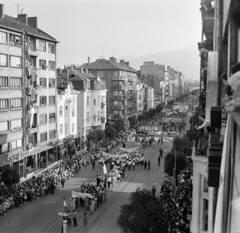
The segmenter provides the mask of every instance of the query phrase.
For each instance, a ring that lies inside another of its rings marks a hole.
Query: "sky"
[[[197,50],[197,43],[201,38],[201,16],[199,11],[200,5],[200,0],[3,0],[5,14],[10,16],[17,17],[17,4],[19,4],[19,11],[31,17],[38,16],[38,27],[55,38],[59,41],[57,48],[57,66],[62,68],[64,64],[81,64],[87,61],[88,56],[93,61],[101,57],[108,59],[111,56],[117,57],[136,56],[142,56],[169,50],[180,49],[190,44],[195,44]]]

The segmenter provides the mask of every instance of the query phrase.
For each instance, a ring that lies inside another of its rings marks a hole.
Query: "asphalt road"
[[[78,227],[71,226],[67,228],[67,233],[80,232],[103,233],[121,233],[121,230],[116,223],[120,210],[121,205],[128,203],[128,200],[131,192],[135,191],[139,187],[149,189],[154,185],[157,190],[156,195],[159,196],[159,189],[164,179],[163,166],[163,158],[161,161],[161,166],[158,166],[157,162],[158,152],[161,146],[169,151],[172,146],[170,142],[164,141],[163,145],[155,144],[151,147],[148,147],[144,149],[140,148],[141,153],[144,153],[146,159],[151,161],[151,170],[145,170],[140,166],[133,171],[126,170],[125,178],[121,183],[117,183],[114,185],[114,189],[107,191],[107,200],[91,215],[89,211],[87,211],[88,217],[88,226],[87,230],[83,230],[82,222],[84,210],[82,208],[78,213]],[[87,168],[77,174],[65,183],[64,190],[59,185],[54,195],[49,195],[34,202],[30,202],[25,205],[7,213],[4,217],[0,218],[0,233],[50,233],[61,232],[62,224],[61,219],[58,215],[58,212],[63,212],[63,196],[65,196],[68,206],[70,206],[71,190],[78,190],[80,186],[83,182],[96,184],[96,177],[97,173],[102,173],[102,167],[97,163],[94,171],[90,165]],[[125,145],[129,148],[137,147],[133,141],[130,141]],[[188,123],[190,116],[187,116],[187,130],[189,126]]]

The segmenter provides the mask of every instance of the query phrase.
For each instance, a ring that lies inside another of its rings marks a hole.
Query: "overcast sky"
[[[17,16],[17,4],[23,4],[19,6],[19,10],[31,17],[38,16],[38,27],[58,40],[59,42],[57,50],[58,67],[70,63],[81,64],[87,61],[87,57],[91,57],[91,61],[101,57],[109,58],[112,55],[116,57],[131,56],[141,56],[158,52],[182,48],[189,44],[195,44],[197,50],[197,43],[201,38],[201,16],[199,11],[200,5],[200,0],[2,0],[5,6],[5,14],[15,17]]]

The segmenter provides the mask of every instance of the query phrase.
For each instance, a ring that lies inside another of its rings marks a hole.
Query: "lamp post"
[[[86,118],[87,119],[82,120],[81,124],[80,125],[80,130],[83,122],[92,118],[98,117],[95,115],[94,116]],[[83,135],[84,133],[84,126],[83,128]]]

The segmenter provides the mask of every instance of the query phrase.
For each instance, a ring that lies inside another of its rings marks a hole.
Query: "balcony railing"
[[[116,90],[124,90],[128,87],[124,85],[115,85],[111,87],[113,88],[111,89]]]
[[[195,137],[195,149],[196,155],[206,156],[207,155],[208,143],[208,138],[209,138],[208,134],[207,134],[203,132],[196,132]]]
[[[117,96],[112,96],[112,99],[115,100],[123,100],[127,97],[124,95],[119,95]]]
[[[112,109],[115,110],[123,110],[123,106],[117,105],[112,105]]]

